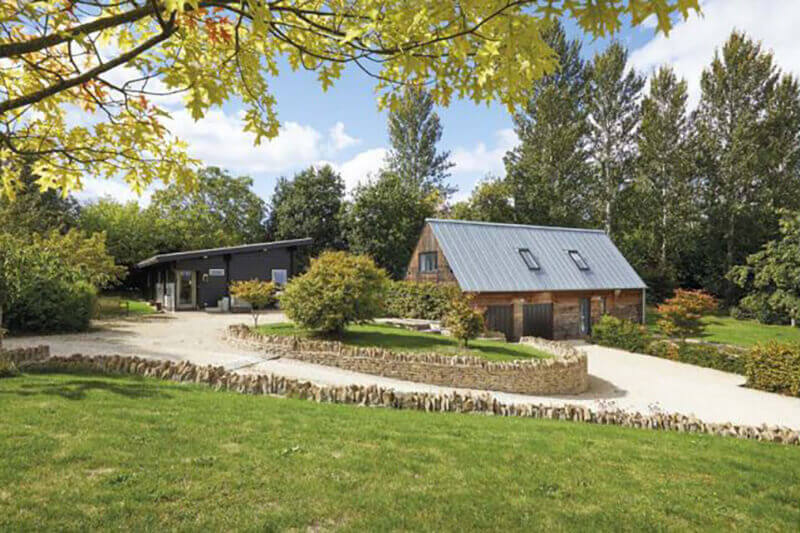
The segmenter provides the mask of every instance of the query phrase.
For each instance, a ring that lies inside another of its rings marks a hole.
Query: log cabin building
[[[644,324],[646,285],[603,230],[505,224],[452,220],[427,219],[407,269],[406,281],[458,284],[462,291],[473,296],[475,305],[484,311],[488,329],[504,333],[510,341],[524,336],[536,336],[551,339],[581,338],[590,335],[592,325],[605,313]]]

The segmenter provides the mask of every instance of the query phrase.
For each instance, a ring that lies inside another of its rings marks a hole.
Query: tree
[[[176,183],[154,193],[147,213],[168,223],[170,231],[179,236],[179,245],[182,250],[209,248],[266,241],[266,229],[267,207],[265,202],[252,191],[253,180],[248,177],[233,177],[228,172],[215,167],[207,167],[198,173],[195,186],[188,191]]]
[[[515,222],[515,214],[513,198],[513,188],[507,180],[489,177],[481,182],[474,188],[470,197],[465,201],[459,202],[453,205],[447,214],[449,218],[455,219],[505,223]]]
[[[108,197],[83,206],[78,221],[78,227],[88,233],[104,233],[106,237],[106,244],[108,251],[114,258],[116,263],[130,268],[138,262],[158,253],[182,249],[180,237],[167,219],[163,219],[152,210],[142,208],[134,201],[122,204]]]
[[[80,210],[78,202],[70,196],[64,196],[60,189],[50,189],[42,191],[36,181],[37,177],[31,173],[31,164],[24,164],[14,201],[0,193],[0,227],[4,231],[22,235],[32,233],[46,233],[54,229],[65,231],[74,226]]]
[[[311,167],[296,174],[292,180],[281,178],[277,182],[272,198],[271,210],[268,222],[268,231],[272,239],[280,240],[309,237],[313,239],[313,243],[309,250],[313,255],[327,249],[339,249],[345,247],[341,224],[345,187],[341,176],[328,165],[318,168]]]
[[[630,185],[633,178],[637,132],[640,116],[639,96],[644,84],[644,78],[628,67],[628,52],[619,42],[614,42],[604,51],[596,55],[588,67],[586,97],[589,125],[587,140],[593,175],[591,189],[596,200],[596,218],[600,220],[609,235],[614,235],[614,218],[617,201],[622,190]]]
[[[702,96],[694,118],[701,157],[699,167],[707,225],[705,247],[707,251],[705,285],[718,294],[724,293],[729,304],[736,298],[736,286],[725,282],[724,275],[777,233],[777,208],[799,208],[798,137],[800,133],[800,97],[795,79],[781,74],[773,62],[772,54],[762,49],[761,45],[739,32],[733,32],[701,77]]]
[[[680,252],[689,236],[692,223],[697,219],[697,206],[693,200],[695,196],[694,181],[695,174],[691,127],[686,111],[687,85],[685,80],[679,80],[671,68],[662,66],[651,79],[649,93],[642,101],[642,119],[638,139],[638,156],[636,178],[636,186],[642,194],[636,200],[644,209],[638,210],[635,217],[638,227],[646,227],[645,231],[652,236],[644,261],[655,279],[669,287],[674,286],[677,276],[676,265]]]
[[[478,337],[485,329],[485,321],[482,313],[473,307],[471,297],[460,295],[451,302],[448,310],[443,319],[443,325],[449,330],[451,335],[459,340],[463,347],[467,349],[469,340]]]
[[[441,140],[442,129],[438,115],[433,109],[433,99],[429,93],[419,88],[408,88],[396,108],[389,114],[388,125],[390,148],[387,158],[388,169],[412,186],[420,188],[427,192],[438,190],[443,200],[456,190],[445,182],[449,176],[449,170],[454,164],[449,159],[450,155],[449,151],[441,152],[437,150],[437,143]]]
[[[750,312],[763,321],[772,314],[781,317],[788,317],[794,326],[800,318],[800,214],[784,211],[780,223],[780,238],[767,243],[762,250],[748,256],[745,264],[733,267],[727,275],[728,279],[741,288],[747,290],[747,294],[739,303],[740,307]]]
[[[514,115],[515,130],[521,143],[504,157],[506,173],[513,190],[515,212],[518,222],[533,224],[572,226],[587,225],[590,212],[587,192],[588,168],[584,137],[588,127],[584,102],[586,79],[584,61],[580,57],[581,48],[579,40],[568,40],[561,24],[555,24],[544,36],[559,58],[559,69],[537,81],[532,87],[528,101],[523,110]]]
[[[263,281],[256,279],[246,281],[237,281],[232,283],[230,287],[230,292],[235,298],[243,300],[250,304],[251,314],[254,321],[254,328],[258,328],[258,323],[259,311],[273,304],[277,301],[276,294],[277,289],[274,283],[270,281]]]
[[[55,230],[44,236],[37,234],[31,236],[30,246],[35,252],[51,257],[55,257],[62,267],[66,267],[69,273],[63,273],[58,277],[69,278],[75,282],[81,281],[89,284],[96,289],[102,289],[114,285],[126,275],[126,268],[115,263],[114,259],[108,252],[106,246],[106,237],[104,233],[96,233],[89,235],[77,229],[72,229],[63,235]]]
[[[183,144],[168,132],[166,112],[159,106],[157,95],[183,93],[185,104],[195,121],[228,100],[239,99],[244,107],[244,129],[254,134],[256,144],[279,133],[275,99],[267,80],[279,74],[279,64],[316,71],[320,83],[325,90],[339,78],[346,65],[358,67],[376,80],[382,106],[398,108],[398,88],[407,83],[424,84],[435,104],[447,104],[455,94],[479,102],[495,100],[510,108],[524,100],[524,91],[536,79],[556,68],[556,58],[540,36],[546,20],[570,18],[591,35],[602,36],[618,31],[625,20],[637,25],[653,14],[657,19],[659,31],[668,32],[674,15],[700,11],[697,0],[632,2],[568,0],[543,5],[534,0],[396,0],[314,1],[302,3],[201,0],[186,2],[171,0],[100,2],[93,0],[60,0],[51,2],[4,2],[0,7],[0,58],[4,59],[0,89],[0,117],[3,127],[1,160],[8,161],[10,153],[39,156],[33,168],[43,187],[60,187],[67,192],[79,187],[84,174],[108,177],[121,176],[137,192],[156,180],[186,184],[196,179]],[[20,167],[12,163],[3,170],[3,193],[13,195]],[[80,108],[88,120],[77,124],[67,118],[67,108]]]
[[[288,318],[304,328],[320,331],[324,333],[340,335],[349,323],[359,323],[373,319],[380,314],[388,287],[389,279],[385,271],[377,267],[371,258],[363,255],[354,255],[341,251],[329,251],[312,260],[307,273],[290,280],[280,298],[281,306]]]
[[[434,214],[439,201],[438,192],[426,194],[420,189],[410,184],[392,172],[383,171],[374,183],[358,186],[353,193],[353,201],[348,212],[346,225],[348,241],[353,252],[371,256],[379,266],[385,269],[397,280],[403,276],[426,219]]]
[[[668,336],[679,336],[684,343],[688,336],[696,336],[702,333],[703,327],[701,319],[704,314],[714,311],[717,307],[717,303],[714,297],[704,291],[677,289],[674,296],[658,306],[657,311],[659,315],[657,323],[661,331]]]

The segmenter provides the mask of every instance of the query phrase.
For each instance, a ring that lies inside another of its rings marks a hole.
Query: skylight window
[[[526,248],[520,248],[519,252],[522,258],[529,270],[539,270],[540,266],[530,250]]]
[[[589,270],[588,264],[578,251],[574,250],[568,251],[569,255],[576,265],[580,270]]]

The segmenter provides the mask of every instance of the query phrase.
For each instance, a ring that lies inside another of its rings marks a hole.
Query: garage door
[[[531,336],[549,339],[553,339],[553,306],[551,302],[547,304],[527,304],[523,306],[523,336]]]
[[[486,324],[489,331],[496,331],[504,333],[507,339],[513,338],[513,310],[511,305],[495,305],[487,307],[485,315]]]

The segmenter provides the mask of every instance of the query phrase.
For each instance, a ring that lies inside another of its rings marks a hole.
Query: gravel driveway
[[[657,410],[690,414],[709,422],[731,422],[750,425],[771,424],[800,428],[800,399],[743,388],[744,378],[737,375],[595,345],[578,345],[589,356],[590,390],[578,396],[530,396],[506,393],[491,393],[504,401],[586,405],[593,408],[614,407],[647,413]],[[3,341],[6,347],[49,344],[54,355],[80,353],[90,355],[132,355],[177,361],[186,360],[202,365],[212,364],[247,373],[274,373],[324,384],[376,384],[402,391],[444,391],[453,389],[369,375],[287,359],[265,360],[267,355],[232,346],[223,340],[223,333],[227,325],[251,321],[249,315],[211,314],[200,312],[183,312],[122,320],[97,322],[92,332],[77,334],[10,338]],[[281,312],[262,313],[260,323],[284,321]]]

